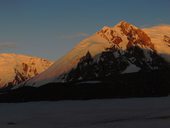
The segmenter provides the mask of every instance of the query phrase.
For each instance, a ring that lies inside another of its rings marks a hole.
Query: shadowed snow
[[[0,104],[0,114],[1,112],[0,121],[0,127],[3,128],[12,128],[10,127],[19,128],[35,128],[39,127],[44,128],[50,127],[49,128],[92,128],[170,128],[170,97],[163,97],[161,98],[147,98],[125,99],[98,100],[76,101],[70,101],[48,102],[34,102],[24,103]]]

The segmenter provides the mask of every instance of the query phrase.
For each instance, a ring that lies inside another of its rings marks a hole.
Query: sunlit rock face
[[[122,21],[114,27],[108,27],[106,26],[100,31],[98,33],[102,38],[106,39],[106,40],[114,45],[117,45],[124,49],[124,50],[133,45],[139,45],[144,48],[144,47],[148,47],[149,48],[154,49],[154,47],[153,43],[152,43],[150,38],[145,32],[133,25],[124,21]]]
[[[52,63],[53,62],[48,61],[48,60],[36,57],[26,56],[27,55],[9,54],[0,54],[0,88],[8,87],[10,86],[14,86],[28,79],[37,75],[47,69]]]
[[[130,24],[126,22],[121,22],[121,24],[119,26],[124,34],[127,36],[127,40],[128,39],[130,44],[138,44],[151,47],[153,49],[154,47],[152,43],[151,44],[151,40],[147,34],[140,29],[134,26],[133,26]]]

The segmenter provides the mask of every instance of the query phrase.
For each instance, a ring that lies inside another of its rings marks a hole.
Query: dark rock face
[[[26,76],[22,74],[15,69],[15,75],[16,73],[14,80],[13,81],[8,83],[7,87],[11,87],[20,83],[30,78],[32,78],[27,76]]]
[[[68,73],[62,76],[65,81],[77,81],[82,80],[84,81],[97,79],[98,78],[111,76],[121,74],[131,65],[133,64],[134,65],[140,69],[139,72],[151,72],[155,70],[164,70],[169,69],[169,63],[168,63],[155,52],[153,51],[148,51],[146,56],[145,50],[137,46],[134,46],[129,48],[125,51],[120,50],[120,49],[115,46],[112,47],[107,49],[99,55],[93,58],[89,52],[81,59],[76,68],[73,69]],[[150,56],[149,57],[149,58],[146,57]]]
[[[166,35],[164,35],[164,39],[163,39],[167,44],[170,48],[170,37]]]

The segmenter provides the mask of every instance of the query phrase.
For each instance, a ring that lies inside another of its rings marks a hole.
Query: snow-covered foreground
[[[0,128],[170,128],[170,97],[164,97],[160,98],[146,98],[124,99],[97,100],[77,101],[70,101],[48,102],[40,102],[18,103],[9,103],[11,104],[3,103],[0,104]]]

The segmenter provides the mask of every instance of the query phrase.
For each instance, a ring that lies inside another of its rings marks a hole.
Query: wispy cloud
[[[149,24],[145,24],[140,26],[139,27],[143,29],[143,28],[147,28],[153,26]]]
[[[90,35],[88,34],[83,32],[79,32],[71,35],[64,35],[60,36],[60,38],[69,39],[74,39],[82,37],[86,37]]]
[[[16,43],[12,42],[0,42],[0,50],[4,50],[17,49],[17,47]]]

